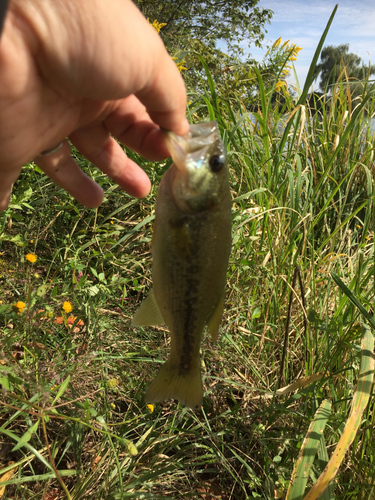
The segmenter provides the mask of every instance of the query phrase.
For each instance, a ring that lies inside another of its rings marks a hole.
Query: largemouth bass
[[[174,163],[164,175],[159,186],[152,243],[153,269],[153,289],[136,312],[132,322],[132,327],[166,324],[170,330],[171,340],[171,349],[169,357],[149,386],[145,398],[149,403],[175,398],[185,405],[194,409],[200,408],[203,401],[200,355],[200,345],[204,328],[207,324],[212,340],[216,340],[223,310],[226,275],[231,245],[231,203],[228,174],[224,147],[215,122],[191,125],[188,135],[181,137],[166,131],[166,140]]]

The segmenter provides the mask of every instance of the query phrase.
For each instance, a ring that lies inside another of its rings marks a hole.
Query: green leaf
[[[251,318],[254,319],[259,318],[261,315],[261,309],[258,307],[257,307],[252,311]]]
[[[31,453],[42,463],[44,464],[46,468],[52,471],[53,471],[52,467],[49,463],[38,450],[37,450],[27,442],[25,442],[24,447]],[[6,429],[4,427],[0,427],[0,434],[3,434],[12,439],[18,442],[19,440],[18,436],[13,432]],[[17,413],[12,416],[17,415],[22,413],[20,412],[15,412]],[[25,407],[26,409],[26,404]]]
[[[267,191],[265,188],[258,188],[248,193],[246,193],[237,197],[232,200],[232,202],[236,202],[250,198],[252,198],[259,193],[261,193]]]
[[[23,237],[19,234],[13,236],[7,235],[2,235],[0,238],[0,239],[4,241],[8,241],[14,243],[18,246],[21,247],[23,247],[27,244],[23,241]]]
[[[87,292],[88,292],[90,296],[96,296],[99,292],[100,291],[98,287],[95,285],[92,286],[87,288]]]
[[[4,390],[10,391],[12,386],[11,385],[7,376],[5,374],[4,376],[0,378],[0,385],[1,385],[6,389]]]
[[[98,277],[98,275],[96,271],[93,267],[90,266],[90,269],[91,271],[95,277]]]
[[[54,399],[52,405],[54,405],[58,399],[62,396],[66,389],[69,383],[70,379],[70,375],[68,375],[66,379],[64,381],[60,386],[55,398]]]
[[[0,314],[3,314],[11,311],[12,310],[12,306],[10,305],[5,304],[1,304],[0,307]]]
[[[46,285],[42,285],[38,287],[36,294],[40,297],[44,297],[48,289],[48,286]]]
[[[33,434],[37,431],[39,424],[39,419],[33,426],[28,429],[22,437],[18,440],[17,444],[13,447],[12,452],[16,451],[17,450],[26,444],[31,438]]]
[[[369,314],[360,301],[356,294],[345,285],[339,277],[339,276],[332,272],[331,271],[331,276],[336,283],[343,292],[349,299],[359,310],[363,316],[367,319],[373,328],[375,329],[375,319]]]

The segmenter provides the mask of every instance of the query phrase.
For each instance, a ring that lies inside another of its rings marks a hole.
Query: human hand
[[[168,155],[160,127],[172,130],[181,136],[188,132],[188,124],[185,117],[186,95],[184,84],[175,64],[168,54],[159,36],[130,0],[91,1],[71,0],[11,0],[0,42],[0,211],[8,206],[12,187],[24,164],[32,160],[55,182],[65,189],[81,203],[89,207],[97,207],[103,199],[103,191],[92,179],[85,175],[71,157],[69,144],[65,140],[61,149],[47,156],[39,156],[42,151],[52,149],[67,137],[82,154],[133,196],[142,197],[150,191],[150,182],[144,171],[128,158],[122,148],[113,137],[150,160],[161,160]]]

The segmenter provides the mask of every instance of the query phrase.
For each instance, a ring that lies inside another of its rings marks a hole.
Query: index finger
[[[153,74],[149,79],[148,83],[143,90],[135,93],[136,97],[144,104],[151,119],[162,128],[173,131],[178,135],[185,135],[189,130],[189,124],[185,116],[186,110],[186,91],[184,82],[175,63],[165,50],[163,51],[158,65],[153,67]]]
[[[43,50],[36,54],[41,72],[53,86],[65,93],[68,91],[86,98],[105,101],[122,99],[134,94],[146,108],[152,120],[162,128],[169,129],[181,136],[188,132],[189,126],[185,117],[187,97],[184,82],[176,65],[168,53],[159,35],[131,0],[108,2],[93,0],[78,3],[74,0],[56,0],[52,2],[45,2],[38,0],[36,8],[34,2],[26,3],[28,21],[43,42]],[[74,37],[71,32],[71,20],[74,12]],[[43,17],[39,12],[42,7]],[[60,40],[67,41],[63,45]]]

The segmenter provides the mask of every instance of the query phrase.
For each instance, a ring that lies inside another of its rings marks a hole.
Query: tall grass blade
[[[303,104],[306,99],[309,89],[312,84],[314,80],[314,76],[316,65],[320,56],[323,46],[329,30],[332,23],[335,15],[338,8],[338,4],[336,4],[331,15],[324,31],[321,37],[315,52],[311,63],[309,69],[303,89],[303,90],[297,104]]]
[[[301,448],[300,455],[296,462],[292,475],[287,494],[285,500],[301,500],[303,496],[318,447],[330,414],[331,408],[331,402],[327,400],[324,400],[318,409],[310,425]]]
[[[347,451],[354,439],[361,423],[363,413],[368,403],[370,397],[374,376],[374,370],[375,366],[374,357],[374,336],[368,325],[363,325],[363,335],[361,347],[361,357],[360,368],[357,387],[353,398],[351,411],[341,436],[326,468],[303,500],[314,500],[318,498],[327,487],[330,482],[334,479]]]
[[[29,482],[45,481],[54,480],[56,479],[55,473],[46,473],[44,474],[36,475],[20,477],[6,481],[0,481],[0,487],[2,486],[13,485],[11,484],[17,485]],[[78,472],[75,470],[59,470],[59,474],[63,477],[75,476]]]
[[[363,316],[367,319],[373,328],[375,329],[375,319],[369,314],[360,301],[356,294],[345,285],[339,277],[339,276],[332,272],[331,271],[331,275],[333,279],[342,291],[349,299],[359,310]]]
[[[317,63],[326,38],[329,30],[332,23],[338,7],[338,4],[336,4],[320,40],[315,52],[311,63],[309,69],[302,92],[300,93],[299,98],[296,104],[296,110],[300,105],[304,105],[310,88],[314,80],[315,67]],[[293,120],[289,120],[286,126],[281,140],[279,145],[279,149],[280,155],[284,150],[286,144],[290,129],[294,121]]]
[[[318,457],[320,472],[322,473],[326,467],[329,461],[329,457],[324,436],[322,433],[320,440],[318,448]],[[334,489],[334,485],[331,481],[326,489],[321,495],[320,500],[335,500]]]

